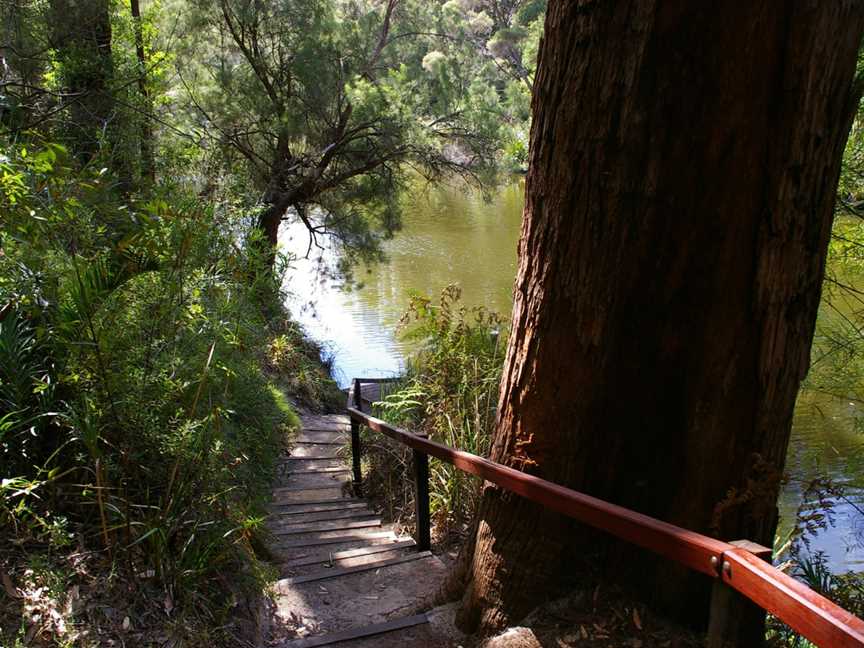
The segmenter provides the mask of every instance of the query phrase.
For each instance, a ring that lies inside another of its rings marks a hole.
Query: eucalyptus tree
[[[673,4],[639,0],[611,3],[551,2],[548,8],[533,101],[534,115],[514,308],[491,459],[690,529],[729,540],[745,538],[771,546],[777,522],[777,502],[798,388],[807,371],[843,150],[862,88],[854,79],[864,24],[864,2],[775,1]],[[707,580],[642,554],[487,484],[482,497],[472,549],[467,554],[461,621],[485,632],[521,618],[568,577],[584,582],[592,574],[630,583],[689,621],[704,619],[710,590]],[[735,645],[759,646],[763,634],[757,614],[741,624]]]
[[[492,61],[505,76],[523,83],[530,89],[532,85],[536,64],[536,51],[545,13],[546,0],[450,0],[443,5],[443,12],[447,19],[444,24],[445,32],[452,38],[463,40],[480,56]]]
[[[303,223],[310,233],[310,248],[323,235],[333,235],[352,256],[375,256],[380,238],[399,227],[399,193],[411,172],[432,179],[452,172],[476,177],[489,167],[500,146],[500,122],[488,108],[500,99],[485,86],[475,87],[469,71],[442,54],[438,63],[428,63],[428,38],[419,36],[416,24],[439,17],[442,4],[403,0],[279,0],[271,3],[254,0],[222,0],[197,3],[195,41],[199,52],[186,56],[197,63],[182,70],[192,101],[207,130],[232,158],[239,158],[255,198],[263,204],[257,225],[274,250],[280,225],[287,217]]]
[[[546,0],[447,0],[433,16],[425,16],[415,24],[416,34],[422,35],[430,48],[423,62],[425,67],[446,70],[446,74],[468,74],[473,80],[471,86],[475,92],[482,92],[496,100],[487,102],[487,109],[501,125],[502,146],[500,165],[511,170],[523,170],[527,161],[527,144],[530,121],[530,103],[539,42],[542,31]]]

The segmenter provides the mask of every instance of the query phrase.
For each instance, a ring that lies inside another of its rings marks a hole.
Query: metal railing
[[[432,456],[534,502],[662,556],[715,579],[715,594],[712,598],[711,623],[709,630],[709,646],[722,644],[722,631],[718,619],[734,613],[734,602],[724,592],[737,592],[781,620],[794,630],[819,646],[843,648],[864,646],[864,621],[772,566],[766,559],[770,559],[770,550],[746,541],[728,543],[685,529],[564,487],[478,456],[449,447],[389,424],[363,411],[362,384],[377,384],[396,379],[354,379],[347,409],[351,423],[354,486],[359,489],[362,479],[360,459],[361,451],[359,430],[361,425],[395,440],[413,450],[416,508],[416,540],[419,550],[430,549],[429,480],[428,458]]]

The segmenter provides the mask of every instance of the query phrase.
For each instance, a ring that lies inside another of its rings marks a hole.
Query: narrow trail
[[[276,604],[282,632],[277,635],[299,637],[274,643],[281,648],[306,648],[335,644],[360,647],[413,645],[435,647],[455,646],[448,620],[426,613],[447,572],[443,563],[429,552],[419,552],[410,536],[400,536],[377,516],[367,501],[351,495],[351,471],[336,451],[349,441],[350,422],[346,415],[307,415],[302,417],[302,431],[292,442],[289,456],[283,461],[279,487],[275,488],[269,524],[274,540],[270,550],[278,557],[281,578],[276,585]]]

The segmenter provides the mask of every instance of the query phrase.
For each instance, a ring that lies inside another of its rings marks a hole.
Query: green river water
[[[439,186],[429,191],[417,191],[405,208],[403,230],[385,245],[388,262],[370,269],[359,268],[355,275],[360,287],[347,292],[319,270],[335,260],[328,250],[317,259],[298,259],[286,283],[291,309],[312,337],[322,343],[333,358],[337,378],[344,386],[352,377],[393,375],[400,371],[412,346],[394,333],[412,290],[434,297],[451,282],[460,285],[466,305],[483,305],[509,316],[516,265],[516,249],[523,201],[521,182],[503,186],[489,201],[463,186]],[[855,430],[854,421],[861,416],[857,403],[807,391],[800,393],[787,465],[789,478],[781,497],[782,529],[787,529],[801,498],[802,484],[823,473],[842,483],[860,482],[864,476],[863,453],[858,451],[864,440]],[[835,503],[835,523],[812,540],[811,551],[825,551],[834,570],[864,570],[864,515],[859,509],[860,497],[854,494],[849,500]],[[286,227],[281,239],[284,250],[303,256],[309,241],[302,227]]]

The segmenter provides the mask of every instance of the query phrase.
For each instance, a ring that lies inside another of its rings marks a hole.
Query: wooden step
[[[341,577],[352,574],[375,570],[432,557],[431,551],[423,551],[393,558],[379,560],[353,567],[327,569],[307,575],[281,579],[276,582],[276,589],[280,591],[287,587],[300,584],[328,579]]]
[[[330,479],[333,483],[332,485],[325,483],[324,485],[316,486],[304,486],[300,485],[296,486],[275,487],[272,492],[276,496],[293,493],[309,491],[323,491],[336,489],[341,490],[341,484],[345,483],[344,480],[340,481],[336,479]]]
[[[280,648],[314,648],[377,635],[423,624],[429,623],[425,613],[406,617],[402,617],[379,623],[367,625],[321,635],[292,640],[282,643]]]
[[[335,533],[327,532],[313,536],[283,541],[276,543],[276,549],[282,548],[287,549],[307,547],[313,547],[331,544],[341,544],[351,542],[362,542],[388,539],[395,541],[397,536],[391,531],[378,531],[364,532],[360,531],[340,532]]]
[[[341,473],[348,473],[352,472],[350,468],[344,467],[325,467],[327,468],[299,469],[291,469],[289,475],[316,474]]]
[[[286,542],[295,542],[298,538],[287,538],[285,543],[271,543],[271,548],[274,554],[279,556],[280,561],[290,567],[294,561],[319,560],[325,563],[331,553],[337,553],[345,551],[385,546],[394,546],[401,542],[414,542],[410,537],[398,536],[391,532],[377,537],[371,537],[371,533],[361,537],[337,538],[338,541],[321,544],[301,546],[288,546]]]
[[[339,418],[316,416],[305,417],[301,419],[301,430],[328,431],[350,431],[350,419],[346,416],[340,414]]]
[[[273,504],[288,504],[319,503],[323,501],[333,501],[341,499],[347,501],[352,501],[350,493],[348,493],[340,486],[330,487],[308,489],[304,488],[296,488],[276,489],[282,491],[278,493],[274,492],[275,498]]]
[[[341,446],[345,445],[347,441],[338,439],[324,440],[312,439],[301,437],[291,442],[293,446],[304,445],[311,445],[316,446],[320,445],[333,446]]]
[[[347,467],[346,462],[338,457],[328,459],[292,457],[287,457],[278,463],[279,468],[286,468],[290,470],[305,470],[327,468],[334,468],[343,469]]]
[[[273,488],[273,493],[288,492],[283,489],[309,489],[325,487],[333,487],[348,483],[352,481],[351,473],[343,472],[313,473],[298,474],[292,472],[283,477],[285,486]]]
[[[270,508],[275,509],[272,514],[287,515],[298,515],[306,513],[314,513],[334,511],[339,511],[368,508],[367,503],[362,500],[344,499],[314,503],[296,504],[271,504]]]
[[[384,547],[386,551],[340,559],[325,559],[308,565],[296,566],[285,563],[279,573],[279,578],[299,577],[326,570],[349,568],[361,566],[378,561],[416,554],[417,549],[412,547],[406,548]],[[376,573],[382,573],[386,575],[386,571]],[[380,547],[372,547],[376,550]]]
[[[301,558],[290,560],[288,567],[293,568],[316,565],[321,565],[330,562],[336,562],[348,559],[380,554],[405,549],[414,548],[416,544],[413,539],[409,539],[385,544],[381,544],[334,552],[332,551],[320,552]]]
[[[374,517],[373,518],[362,520],[339,520],[311,522],[307,524],[297,524],[274,528],[270,527],[269,529],[272,534],[278,536],[298,535],[331,531],[340,531],[352,529],[358,529],[381,526],[381,522],[380,518]]]
[[[310,430],[305,429],[292,440],[292,444],[300,442],[311,443],[319,442],[324,443],[333,443],[346,444],[350,439],[350,435],[340,431]]]
[[[301,444],[292,448],[288,459],[318,459],[341,460],[336,451],[336,447],[332,445],[316,444]]]
[[[350,497],[341,496],[340,498],[320,499],[320,500],[296,502],[285,501],[281,502],[271,502],[268,506],[272,509],[277,508],[281,511],[298,512],[302,512],[304,507],[327,506],[331,505],[346,506],[363,501]]]
[[[356,518],[371,517],[376,516],[375,512],[367,507],[344,510],[328,510],[316,512],[308,512],[297,514],[271,513],[268,518],[268,522],[274,524],[278,524],[282,526],[301,524],[306,524],[314,522]]]

